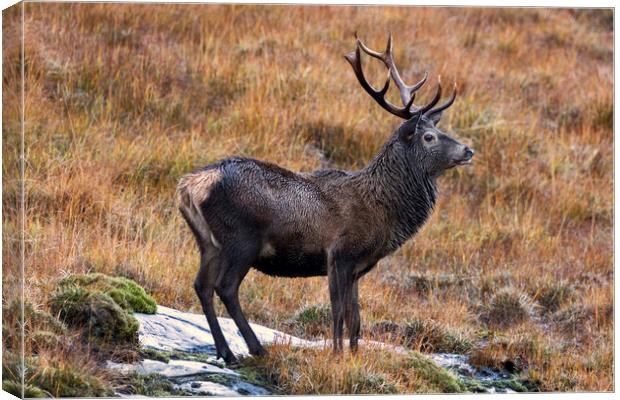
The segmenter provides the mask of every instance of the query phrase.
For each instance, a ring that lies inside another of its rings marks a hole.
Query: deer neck
[[[388,242],[388,251],[393,252],[418,231],[432,213],[437,197],[436,179],[428,174],[421,168],[416,168],[405,156],[402,152],[396,149],[398,138],[392,138],[383,147],[370,164],[359,173],[361,188],[371,204],[382,212],[385,216],[389,233]]]

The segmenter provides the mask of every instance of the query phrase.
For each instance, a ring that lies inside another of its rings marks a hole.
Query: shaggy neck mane
[[[396,148],[399,135],[395,135],[383,147],[370,164],[359,172],[359,187],[368,196],[368,200],[374,202],[379,208],[383,210],[386,217],[386,225],[390,231],[388,246],[388,251],[393,252],[416,233],[426,221],[432,212],[436,201],[437,193],[435,181],[421,166],[417,168],[408,161],[403,153]]]

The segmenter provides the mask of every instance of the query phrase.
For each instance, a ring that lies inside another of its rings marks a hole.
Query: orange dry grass
[[[462,390],[452,375],[445,372],[423,356],[413,353],[408,356],[400,355],[394,352],[375,348],[361,348],[357,354],[345,353],[334,357],[330,348],[320,349],[298,349],[285,345],[270,345],[268,355],[259,360],[243,360],[248,365],[255,368],[260,374],[284,393],[296,395],[311,394],[315,395],[328,394],[384,394],[421,392],[426,393],[433,393]],[[329,364],[323,361],[330,359]]]
[[[192,285],[198,262],[196,247],[173,202],[176,179],[191,169],[230,155],[245,155],[268,160],[294,170],[313,170],[325,165],[356,169],[368,161],[399,122],[382,110],[360,89],[342,55],[354,48],[353,31],[357,30],[371,47],[382,48],[388,31],[395,32],[395,57],[407,81],[419,78],[425,70],[459,84],[461,94],[440,125],[476,149],[475,166],[451,171],[440,181],[441,197],[435,213],[421,233],[362,280],[360,288],[364,326],[383,320],[431,319],[471,339],[489,362],[516,355],[514,343],[537,342],[537,346],[519,346],[519,356],[527,358],[527,374],[541,382],[541,390],[612,390],[612,374],[612,192],[612,11],[460,8],[81,4],[27,3],[25,20],[26,74],[26,292],[29,300],[41,305],[62,275],[92,271],[128,276],[136,280],[162,304],[199,312]],[[6,12],[4,29],[3,218],[4,300],[13,296],[19,262],[18,231],[19,65],[17,13]],[[325,279],[278,279],[251,272],[244,282],[240,299],[250,320],[284,330],[293,310],[327,301]],[[489,329],[477,316],[498,289],[510,286],[533,298],[560,280],[573,286],[572,297],[559,303],[557,311],[537,310],[538,315],[521,325],[498,332],[509,343],[504,346],[484,345]],[[410,274],[468,280],[465,287],[447,284],[422,293],[393,282],[405,282]],[[381,66],[366,62],[369,72],[379,83]]]

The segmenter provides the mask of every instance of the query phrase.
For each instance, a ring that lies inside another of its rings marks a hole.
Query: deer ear
[[[406,121],[400,126],[399,131],[399,135],[402,141],[408,142],[412,140],[416,133],[419,120],[419,116],[414,116],[414,117]]]
[[[436,126],[439,122],[442,116],[442,111],[440,111],[431,114],[427,116],[432,122]]]

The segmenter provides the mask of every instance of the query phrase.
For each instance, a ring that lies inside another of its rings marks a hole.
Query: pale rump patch
[[[179,205],[185,210],[188,216],[204,241],[210,240],[216,248],[221,248],[220,244],[215,238],[209,228],[201,212],[200,206],[209,196],[214,185],[216,185],[222,178],[221,171],[213,169],[184,175],[178,182],[177,189]]]
[[[201,204],[208,197],[211,192],[212,187],[222,179],[222,175],[220,171],[215,169],[202,171],[185,175],[181,178],[177,187],[181,204],[187,207],[190,207],[190,202],[197,206]]]

